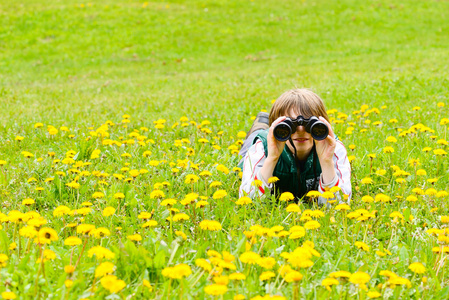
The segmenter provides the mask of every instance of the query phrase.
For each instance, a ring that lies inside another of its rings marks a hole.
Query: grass
[[[200,257],[214,263],[210,250],[234,254],[236,270],[224,270],[223,275],[240,272],[247,276],[243,282],[230,280],[225,300],[241,293],[249,299],[267,294],[306,298],[366,298],[368,291],[379,291],[383,297],[441,299],[447,297],[446,254],[435,254],[431,248],[448,245],[425,233],[430,228],[448,228],[441,217],[448,214],[447,196],[438,197],[427,189],[447,190],[447,157],[434,154],[432,150],[448,148],[437,140],[447,140],[447,124],[439,124],[448,114],[447,16],[445,1],[156,1],[54,1],[30,0],[21,2],[0,0],[0,163],[1,204],[0,253],[9,257],[3,267],[0,255],[0,292],[12,291],[21,299],[94,299],[135,297],[140,298],[207,298],[205,287],[217,280],[218,267],[209,275],[194,263]],[[286,203],[256,199],[246,207],[236,205],[239,184],[238,171],[232,171],[240,158],[227,148],[239,144],[238,131],[247,131],[255,115],[283,92],[294,87],[310,87],[324,99],[328,109],[335,109],[333,128],[347,146],[353,144],[353,193],[351,211],[364,208],[376,216],[363,223],[346,217],[344,212],[301,204],[302,215],[286,213]],[[297,284],[288,282],[278,272],[288,261],[280,253],[292,251],[312,240],[321,257],[312,257],[312,268],[295,268],[305,277]],[[19,233],[27,218],[13,211],[37,212],[48,222],[36,228],[54,228],[59,239],[41,247]],[[303,238],[296,240],[268,236],[264,231],[281,224],[288,231],[294,224],[305,226],[306,209],[324,211],[319,230],[307,230]],[[207,198],[210,206],[195,208],[195,204],[173,206],[190,217],[185,222],[167,222],[165,218],[175,215],[159,204],[165,197],[181,201],[192,191]],[[341,278],[329,293],[320,283],[336,270],[369,273],[368,290]],[[248,250],[276,260],[273,280],[262,282],[258,276],[268,269],[246,263],[241,255]],[[95,238],[75,232],[81,222],[109,229],[109,237]],[[93,273],[105,260],[114,263],[116,279],[104,284]],[[162,269],[185,263],[194,274],[172,280]],[[86,253],[98,244],[114,252],[115,258],[97,260]],[[396,284],[379,273],[387,269],[410,281],[411,286]],[[187,175],[209,170],[212,174],[192,186],[184,183]],[[143,221],[137,215],[154,210],[151,219],[159,222],[155,228],[142,228]],[[223,230],[209,232],[199,227],[201,220],[219,221]],[[362,196],[387,194],[393,201],[364,203]],[[151,194],[161,182],[168,182],[163,199],[155,199]],[[426,269],[423,275],[415,274],[407,267],[414,262],[422,262]],[[72,213],[63,217],[53,216],[55,207],[67,205]],[[417,203],[404,200],[418,187],[428,194],[417,196]],[[70,235],[80,237],[82,244],[74,247],[63,244]],[[56,256],[43,263],[35,263],[44,254],[43,249],[51,250]],[[400,184],[392,164],[409,173]],[[363,104],[380,110],[366,115],[360,111]],[[165,128],[156,130],[153,120],[166,119]],[[364,241],[370,248],[369,253],[356,247],[356,241]],[[91,211],[83,216],[82,202],[92,202]],[[75,273],[64,272],[64,266],[74,265],[79,257]],[[126,182],[131,170],[147,170]],[[218,189],[228,192],[222,200],[212,196]],[[115,213],[107,218],[102,213],[106,207],[114,207]],[[228,175],[216,169],[217,162],[231,170]],[[181,126],[183,115],[197,125]],[[121,285],[123,280],[126,286],[115,294],[109,288]],[[405,221],[394,222],[393,212],[399,212]],[[21,202],[30,197],[36,202],[28,207]],[[128,236],[140,234],[143,241],[131,241]],[[382,257],[375,253],[387,249],[393,254]],[[104,145],[106,139],[115,140],[120,146]],[[423,178],[415,174],[420,167],[428,173]],[[374,179],[370,186],[360,183],[366,177]],[[58,134],[49,134],[48,125],[58,128]],[[21,151],[30,151],[35,157],[26,159]],[[384,153],[385,146],[393,146],[395,153]],[[409,165],[410,159],[419,159],[420,166]],[[384,141],[389,136],[396,136],[398,143]],[[80,183],[79,189],[66,186],[72,182]],[[95,148],[101,151],[98,158],[91,157]],[[103,197],[92,199],[94,192],[103,192]],[[141,283],[149,279],[152,291]],[[115,125],[100,127],[109,119]],[[416,128],[403,137],[399,132]],[[70,160],[92,163],[82,166]],[[198,139],[207,138],[210,143],[202,144]],[[182,230],[187,239],[174,234]],[[431,152],[422,152],[423,147],[432,147]],[[121,117],[128,113],[130,124]],[[222,186],[209,187],[217,180]],[[114,196],[123,192],[123,201]],[[43,128],[33,127],[41,121]],[[438,178],[433,184],[426,179]],[[377,154],[373,161],[368,154]],[[385,175],[375,175],[382,169]],[[148,164],[157,160],[158,166]]]
[[[50,4],[34,1],[21,2],[2,3],[1,40],[2,55],[1,59],[2,109],[8,117],[2,120],[4,127],[11,118],[56,121],[60,123],[89,122],[88,118],[105,114],[109,117],[124,112],[143,118],[177,116],[188,113],[220,111],[229,104],[238,103],[241,110],[232,113],[247,115],[267,106],[266,100],[274,99],[283,91],[294,86],[310,87],[319,92],[331,107],[338,105],[345,109],[352,109],[368,101],[380,102],[428,100],[422,97],[446,97],[444,87],[447,65],[444,58],[447,46],[444,2],[426,1],[410,1],[406,3],[396,3],[389,1],[372,1],[365,3],[354,1],[342,1],[338,3],[298,1],[269,2],[246,1],[150,2],[144,9],[139,1],[106,1],[86,3],[75,1],[54,1]],[[427,80],[434,82],[435,86],[429,87]],[[237,123],[246,118],[236,118]],[[246,105],[240,107],[243,99]]]

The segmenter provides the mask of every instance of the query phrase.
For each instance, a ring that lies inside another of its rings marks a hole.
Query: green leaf
[[[0,252],[4,253],[8,253],[9,251],[9,247],[10,241],[4,230],[0,230],[0,236],[2,251]]]

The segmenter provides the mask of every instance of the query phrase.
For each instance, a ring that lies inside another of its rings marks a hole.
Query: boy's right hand
[[[286,119],[286,117],[285,116],[281,116],[273,122],[269,129],[268,135],[267,135],[268,157],[266,158],[277,161],[282,153],[286,142],[282,142],[277,140],[274,136],[273,131],[275,126]]]

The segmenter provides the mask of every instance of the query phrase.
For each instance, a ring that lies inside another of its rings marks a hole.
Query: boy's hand
[[[315,140],[317,154],[321,164],[324,163],[332,163],[333,161],[333,157],[335,150],[336,146],[336,142],[334,133],[331,126],[328,121],[324,118],[320,116],[319,118],[322,122],[326,124],[329,130],[329,133],[326,139],[319,141]]]
[[[275,120],[270,127],[269,130],[267,138],[268,150],[268,157],[266,158],[277,161],[282,153],[286,142],[282,142],[277,140],[274,136],[273,131],[275,126],[286,119],[286,118],[287,117],[283,116]]]

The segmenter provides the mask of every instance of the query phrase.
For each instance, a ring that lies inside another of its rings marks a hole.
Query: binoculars
[[[275,126],[273,132],[275,138],[279,141],[283,142],[289,140],[291,136],[296,130],[298,126],[304,126],[306,131],[306,132],[310,133],[314,140],[323,140],[329,135],[329,130],[326,124],[321,121],[315,116],[313,116],[306,120],[303,116],[298,116],[295,120],[288,117],[286,119]]]

